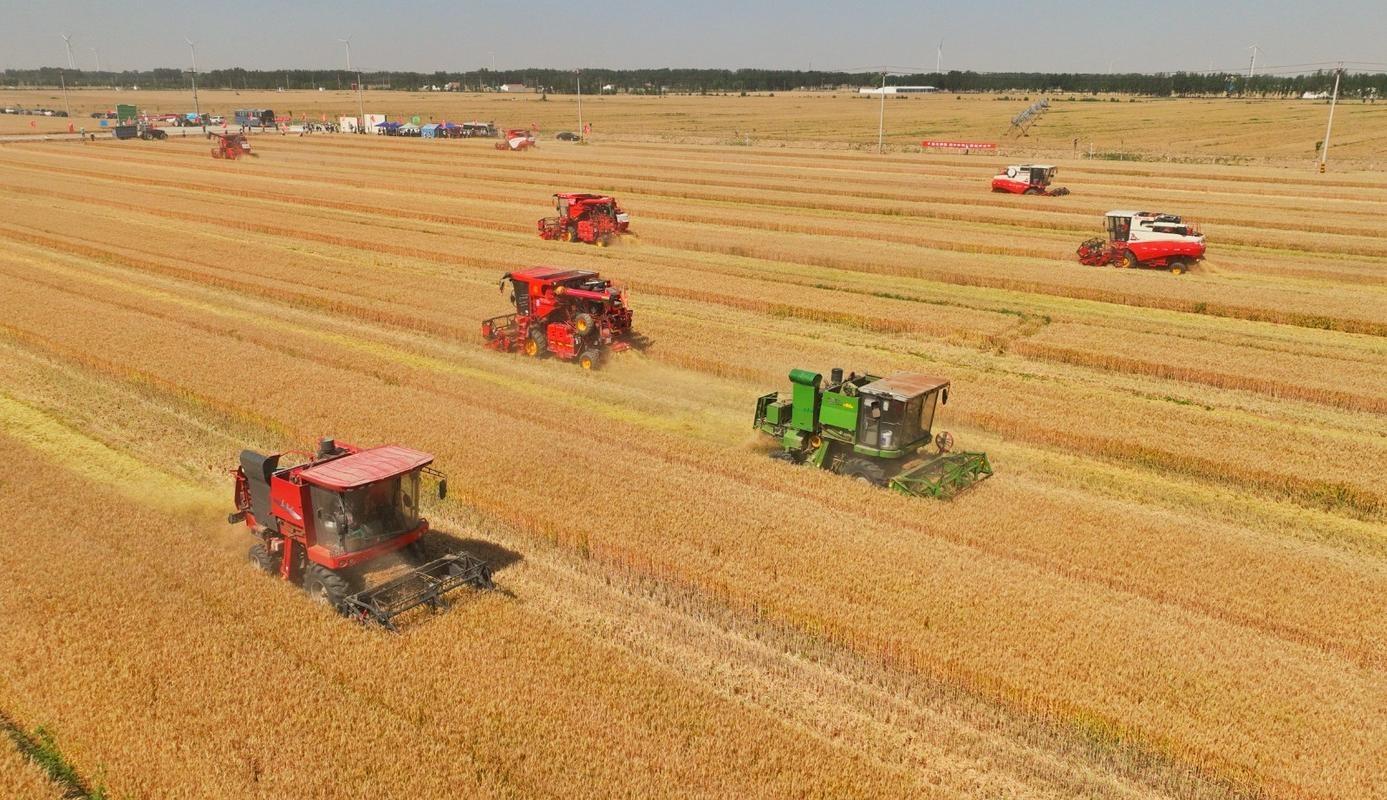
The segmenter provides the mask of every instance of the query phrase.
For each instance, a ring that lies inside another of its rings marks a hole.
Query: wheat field
[[[1387,425],[1387,179],[1367,168],[1316,174],[1283,142],[1245,164],[1058,160],[1064,199],[989,194],[994,158],[835,147],[846,113],[872,114],[857,99],[777,98],[603,98],[631,112],[630,135],[509,154],[482,142],[331,136],[257,136],[258,159],[213,162],[204,140],[0,143],[0,571],[12,587],[0,595],[0,711],[26,732],[43,726],[84,779],[118,797],[590,796],[1387,798]],[[434,552],[464,545],[493,562],[501,592],[470,596],[397,636],[353,627],[242,565],[249,536],[226,523],[236,452],[304,447],[325,434],[363,443],[399,442],[435,453],[452,491],[431,513]],[[950,503],[903,497],[770,460],[750,429],[756,395],[786,387],[790,367],[942,373],[954,382],[942,422],[964,448],[987,450],[998,474]],[[532,263],[595,269],[629,287],[637,327],[655,343],[596,372],[485,350],[477,323],[506,309],[496,278]],[[1080,266],[1072,254],[1110,208],[1180,212],[1203,225],[1211,255],[1188,275]],[[553,191],[611,191],[631,213],[635,235],[608,249],[538,240],[533,230]],[[1242,135],[1219,105],[1181,126],[1192,156],[1230,155]],[[734,146],[709,122],[660,114],[700,102],[774,135]],[[1355,130],[1364,160],[1387,133],[1383,108],[1368,105]],[[1092,104],[1091,124],[1142,104]]]

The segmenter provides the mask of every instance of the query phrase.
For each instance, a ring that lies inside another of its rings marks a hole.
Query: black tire
[[[540,323],[539,327],[534,327],[529,330],[528,337],[530,341],[534,344],[534,357],[541,357],[548,352],[547,336],[544,323]]]
[[[304,573],[303,587],[312,599],[338,611],[342,610],[342,602],[351,593],[348,581],[337,573],[318,564],[309,564]]]
[[[578,362],[579,366],[586,370],[590,371],[599,369],[602,364],[602,351],[595,348],[588,348],[579,355]]]
[[[1140,267],[1140,262],[1132,251],[1125,250],[1116,264],[1116,266],[1123,268],[1134,269]]]
[[[795,453],[787,450],[780,450],[771,454],[771,458],[778,461],[783,461],[792,464],[796,464],[800,463],[799,459]]]
[[[574,315],[573,322],[573,328],[580,338],[586,338],[596,331],[596,324],[592,315],[585,312]]]
[[[1169,270],[1172,274],[1179,275],[1188,271],[1191,265],[1189,260],[1182,258],[1175,258],[1170,260],[1168,266]]]
[[[840,474],[870,485],[883,488],[887,483],[885,471],[880,463],[865,458],[855,457],[847,460],[841,469]]]
[[[265,573],[270,574],[276,571],[276,563],[264,543],[258,543],[251,546],[248,553],[249,561],[253,567]]]
[[[1037,188],[1031,187],[1024,190],[1023,194],[1026,195],[1031,195],[1031,196],[1040,194],[1042,192]]]

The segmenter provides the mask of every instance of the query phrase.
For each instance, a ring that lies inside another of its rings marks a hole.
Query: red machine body
[[[229,159],[234,160],[242,156],[258,155],[253,153],[249,139],[242,133],[223,133],[209,132],[209,136],[217,139],[211,151],[212,157],[216,159]]]
[[[538,146],[533,132],[525,129],[507,129],[504,133],[501,140],[495,144],[496,149],[519,151]]]
[[[1142,267],[1163,268],[1180,275],[1205,256],[1206,248],[1203,234],[1194,226],[1176,215],[1135,211],[1109,211],[1105,218],[1107,239],[1096,237],[1082,243],[1077,251],[1081,263],[1092,266],[1110,265],[1128,268]]]
[[[626,304],[625,292],[594,272],[550,267],[534,267],[504,275],[500,283],[502,291],[510,283],[515,313],[489,319],[482,322],[481,333],[488,346],[504,352],[519,351],[536,358],[551,354],[563,360],[575,360],[585,369],[598,369],[608,353],[630,349],[644,341],[632,332],[632,311]]]
[[[1069,194],[1069,189],[1062,187],[1051,187],[1057,168],[1051,165],[1013,165],[1005,168],[991,180],[991,191],[1030,195],[1061,196]]]
[[[580,193],[559,193],[554,195],[557,216],[540,219],[536,225],[541,239],[581,242],[605,246],[629,230],[629,217],[621,208],[614,197],[603,195]]]
[[[293,452],[266,456],[243,450],[234,490],[236,517],[264,542],[265,549],[277,563],[277,572],[286,579],[297,580],[310,563],[335,571],[359,565],[412,545],[429,529],[428,521],[418,515],[420,474],[434,461],[430,454],[395,445],[365,449],[327,439],[317,452],[298,465],[280,468],[280,460]]]

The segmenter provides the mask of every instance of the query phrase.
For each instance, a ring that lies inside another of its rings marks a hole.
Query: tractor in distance
[[[1186,271],[1205,256],[1204,236],[1197,228],[1175,215],[1152,212],[1124,211],[1109,211],[1105,218],[1107,237],[1094,237],[1082,242],[1077,251],[1081,263],[1092,266],[1112,265],[1121,268],[1151,267],[1164,268],[1177,275]]]
[[[556,193],[554,197],[557,216],[540,219],[536,225],[541,239],[585,243],[607,246],[617,237],[629,231],[629,217],[621,208],[614,197],[603,195],[580,193]]]
[[[208,131],[208,137],[216,140],[211,151],[213,159],[229,159],[234,160],[243,156],[259,156],[252,152],[250,141],[244,133],[221,133]]]
[[[393,617],[423,604],[440,610],[446,593],[467,584],[478,589],[493,589],[489,565],[466,552],[452,553],[423,564],[421,541],[430,524],[420,513],[423,477],[435,479],[440,501],[447,493],[446,479],[432,467],[433,455],[396,445],[364,448],[324,438],[315,453],[282,453],[267,455],[243,450],[235,473],[234,510],[227,522],[243,522],[257,540],[248,553],[253,568],[300,584],[312,598],[359,622],[375,622],[394,632]],[[403,575],[368,588],[362,588],[365,570],[396,553],[418,566]]]
[[[632,331],[632,311],[626,303],[625,292],[594,272],[540,266],[504,274],[499,284],[503,292],[509,283],[514,312],[482,321],[481,333],[488,347],[504,352],[520,351],[535,359],[550,354],[563,360],[576,361],[582,368],[590,370],[600,367],[608,354],[644,346],[646,340]]]
[[[497,150],[523,151],[537,146],[536,138],[531,131],[524,129],[507,129],[502,136],[501,141],[496,142],[495,146]]]
[[[932,431],[937,406],[948,403],[950,381],[916,373],[900,373],[887,377],[850,373],[834,367],[825,386],[820,373],[797,369],[790,370],[791,396],[785,399],[775,391],[757,398],[753,427],[780,444],[773,457],[795,464],[807,464],[908,495],[949,498],[994,474],[985,452],[953,452],[952,434]]]
[[[1029,195],[1062,196],[1071,193],[1067,188],[1050,186],[1057,172],[1057,167],[1050,165],[1012,165],[1007,167],[993,178],[991,184],[992,191]]]

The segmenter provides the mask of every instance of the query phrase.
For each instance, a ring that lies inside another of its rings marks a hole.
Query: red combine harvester
[[[252,152],[250,141],[243,133],[223,133],[209,132],[209,137],[213,137],[217,140],[211,151],[212,157],[216,159],[230,159],[234,160],[242,156],[258,155]]]
[[[541,239],[588,243],[606,247],[618,236],[626,233],[629,228],[629,217],[611,196],[580,193],[559,193],[554,195],[558,216],[539,219],[537,226]]]
[[[624,292],[594,272],[547,267],[534,267],[502,276],[501,290],[510,282],[515,313],[484,320],[481,331],[488,347],[504,352],[519,351],[536,358],[551,354],[563,360],[575,360],[585,369],[598,369],[607,354],[643,346],[645,340],[632,332],[632,310],[626,305]]]
[[[1146,267],[1166,268],[1174,274],[1181,274],[1206,255],[1204,237],[1194,226],[1183,221],[1179,216],[1152,212],[1110,211],[1105,218],[1108,236],[1088,239],[1080,245],[1077,252],[1081,263],[1092,266],[1110,265],[1126,268]]]
[[[1005,192],[1028,195],[1061,196],[1070,194],[1069,189],[1062,187],[1050,187],[1058,168],[1051,165],[1013,165],[1007,167],[992,179],[991,187],[993,192]]]
[[[537,147],[537,142],[533,133],[525,129],[509,129],[504,132],[502,139],[495,144],[496,149],[501,150],[523,151],[530,148]]]
[[[261,454],[243,450],[235,476],[234,502],[237,510],[228,517],[228,523],[242,522],[259,540],[248,552],[253,567],[300,584],[315,599],[360,622],[374,621],[393,632],[392,617],[423,604],[442,609],[444,594],[465,584],[481,589],[493,588],[489,565],[466,553],[448,554],[374,587],[353,591],[361,582],[361,570],[396,552],[422,562],[420,540],[430,527],[420,513],[420,491],[424,474],[436,479],[438,498],[446,497],[446,479],[431,467],[432,455],[396,445],[362,448],[324,438],[316,453]],[[287,455],[302,462],[289,467],[280,463]]]

